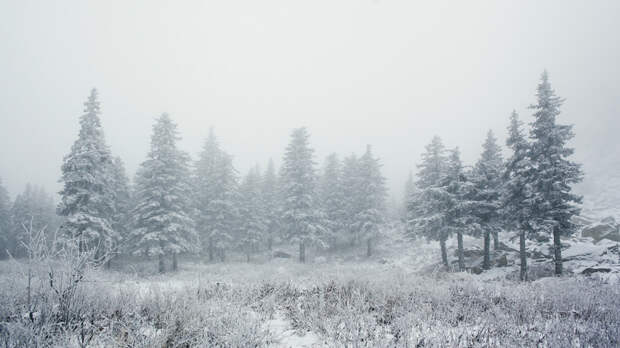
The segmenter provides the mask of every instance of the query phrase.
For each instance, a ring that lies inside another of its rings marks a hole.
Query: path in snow
[[[323,347],[325,345],[321,343],[319,336],[311,332],[307,332],[304,336],[300,336],[291,326],[289,322],[281,311],[275,311],[273,318],[266,322],[266,328],[273,336],[274,342],[269,346],[273,348],[290,348],[294,347],[307,348]]]

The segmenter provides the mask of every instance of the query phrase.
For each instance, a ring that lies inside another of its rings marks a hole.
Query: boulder
[[[482,273],[483,271],[483,269],[482,268],[478,266],[475,266],[471,268],[471,273],[472,273],[477,275]]]
[[[507,256],[505,254],[501,256],[496,260],[496,265],[499,267],[506,267],[508,264]]]
[[[613,225],[617,225],[615,218],[613,216],[609,216],[602,219],[601,222],[602,223]]]
[[[607,273],[611,272],[611,269],[609,268],[594,268],[591,267],[584,269],[581,273],[588,276],[589,276],[594,273]]]
[[[615,241],[620,241],[620,234],[618,230],[618,225],[613,224],[610,220],[607,220],[609,223],[602,222],[593,224],[585,227],[582,230],[582,237],[589,237],[593,238],[594,242],[596,243],[603,239],[607,239]]]
[[[281,251],[276,251],[273,253],[273,257],[276,258],[291,258],[292,256],[291,254]]]

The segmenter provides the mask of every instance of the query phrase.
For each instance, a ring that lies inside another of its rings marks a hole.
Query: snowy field
[[[364,259],[362,250],[352,249],[337,257],[326,253],[314,252],[309,263],[300,265],[295,259],[270,259],[264,255],[251,263],[242,262],[243,255],[234,255],[229,263],[206,264],[196,259],[182,259],[179,272],[157,275],[156,262],[136,261],[107,270],[88,268],[78,286],[72,287],[71,265],[60,263],[51,268],[40,265],[31,268],[31,297],[28,301],[28,265],[11,261],[0,263],[0,305],[2,345],[74,347],[347,347],[485,346],[615,347],[620,343],[620,289],[617,276],[618,254],[609,255],[607,242],[595,244],[587,239],[574,238],[565,254],[568,259],[586,255],[589,261],[567,261],[567,267],[573,274],[560,278],[548,277],[552,272],[551,261],[530,259],[532,282],[516,282],[518,267],[509,251],[493,253],[496,259],[506,254],[508,264],[477,275],[470,272],[446,272],[439,267],[438,243],[405,242],[396,238],[383,239],[374,258]],[[586,276],[578,274],[586,266],[601,266],[603,262],[614,271]],[[469,263],[475,265],[478,240],[466,239]],[[54,271],[55,287],[49,285],[49,271]]]

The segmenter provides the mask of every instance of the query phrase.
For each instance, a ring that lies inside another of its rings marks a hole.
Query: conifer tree
[[[27,184],[23,192],[18,195],[12,205],[10,211],[10,223],[8,227],[8,234],[7,242],[8,250],[13,257],[21,257],[26,254],[22,244],[26,241],[25,228],[32,225],[32,229],[36,231],[55,231],[58,226],[58,219],[55,213],[54,202],[52,197],[48,195],[42,187]]]
[[[10,234],[10,211],[11,203],[10,198],[6,189],[2,184],[2,180],[0,178],[0,260],[8,257]]]
[[[283,219],[286,226],[286,231],[289,239],[299,245],[299,262],[305,262],[306,245],[313,244],[324,245],[323,239],[325,230],[323,218],[316,201],[316,176],[313,158],[313,150],[309,145],[309,135],[305,127],[292,130],[291,141],[287,147],[285,152],[282,169],[282,191],[284,203]]]
[[[500,213],[502,188],[502,177],[504,169],[503,159],[501,153],[501,148],[497,145],[497,141],[492,131],[489,130],[485,141],[483,145],[483,151],[480,158],[473,169],[471,177],[473,184],[472,198],[475,202],[474,214],[478,219],[483,237],[483,248],[484,252],[483,265],[483,269],[490,269],[490,240],[492,234],[494,237],[495,249],[497,250],[499,245],[498,238],[498,233],[501,227],[501,217]]]
[[[553,235],[554,248],[555,270],[556,275],[561,275],[563,270],[562,263],[560,236],[574,233],[575,227],[571,221],[571,217],[579,214],[580,210],[581,197],[572,192],[572,185],[582,181],[582,173],[580,165],[568,159],[575,151],[566,144],[573,138],[572,125],[565,125],[559,124],[555,121],[560,114],[560,108],[564,100],[556,95],[549,82],[547,71],[542,74],[537,90],[537,103],[529,107],[534,110],[534,120],[531,124],[530,137],[532,141],[530,149],[530,157],[536,170],[531,182],[534,194],[533,199],[533,205],[536,227],[537,231],[546,231]]]
[[[365,154],[360,158],[359,165],[359,197],[361,209],[355,217],[356,221],[356,228],[360,236],[358,239],[365,239],[367,248],[367,257],[372,256],[372,245],[379,233],[380,227],[384,222],[385,212],[385,199],[387,195],[387,191],[385,185],[385,179],[382,175],[380,170],[381,166],[378,159],[373,156],[370,145],[368,145]]]
[[[171,119],[165,112],[157,120],[153,128],[153,134],[151,138],[151,148],[146,160],[140,166],[136,180],[136,205],[132,213],[134,224],[134,230],[130,233],[133,244],[134,253],[158,256],[159,260],[159,272],[165,272],[164,256],[172,255],[172,269],[177,270],[177,254],[184,252],[191,252],[196,249],[197,235],[194,228],[194,223],[190,215],[191,207],[191,188],[188,181],[189,175],[188,164],[189,156],[177,148],[176,144],[179,138],[175,123]]]
[[[418,178],[416,185],[419,191],[409,205],[409,211],[408,232],[410,236],[414,236],[421,235],[429,239],[439,241],[441,250],[441,258],[444,265],[448,268],[448,262],[446,244],[448,238],[451,231],[446,227],[447,213],[445,201],[445,188],[443,185],[443,180],[446,174],[447,166],[447,160],[445,152],[445,148],[440,138],[436,135],[426,147],[425,151],[422,155],[422,161],[418,166]]]
[[[214,183],[216,187],[214,194],[207,207],[207,219],[209,223],[208,237],[213,241],[213,246],[221,261],[225,261],[226,257],[226,251],[233,246],[235,238],[235,233],[238,227],[239,216],[239,212],[237,204],[239,200],[239,191],[237,173],[232,164],[232,157],[222,151],[215,164]]]
[[[281,206],[278,194],[278,179],[273,161],[270,159],[266,170],[263,176],[262,185],[262,196],[264,205],[266,232],[266,242],[268,251],[272,251],[273,246],[275,239],[279,236],[280,226],[280,220]]]
[[[240,187],[240,219],[241,224],[239,240],[239,244],[241,248],[245,253],[249,263],[252,254],[257,250],[260,244],[264,239],[267,227],[265,219],[265,207],[261,190],[261,180],[259,167],[255,167],[250,170],[244,179]]]
[[[208,252],[209,261],[213,261],[215,257],[215,242],[211,234],[213,229],[208,210],[210,202],[215,199],[218,189],[216,185],[216,164],[222,155],[220,148],[214,133],[213,128],[210,128],[208,136],[204,143],[203,148],[195,165],[194,180],[194,185],[196,189],[195,201],[196,207],[196,215],[195,219],[202,244],[202,250]]]
[[[341,184],[341,189],[343,200],[343,209],[344,213],[343,224],[343,229],[344,237],[348,238],[351,246],[358,244],[359,240],[359,235],[357,232],[356,218],[361,210],[360,192],[360,165],[358,157],[354,154],[351,154],[344,159],[342,171]]]
[[[406,182],[405,183],[403,199],[401,217],[406,223],[409,219],[408,212],[408,206],[411,201],[415,199],[415,195],[417,192],[417,188],[415,184],[414,177],[412,171],[410,171]]]
[[[126,240],[131,229],[131,217],[132,201],[130,185],[125,169],[124,164],[120,157],[116,157],[113,161],[111,169],[112,171],[112,187],[114,207],[114,213],[112,217],[112,226],[116,232],[120,234],[120,240]],[[123,251],[122,246],[117,246],[114,251],[118,253]]]
[[[520,279],[523,281],[527,280],[527,269],[526,238],[533,230],[531,222],[532,216],[532,187],[529,180],[535,170],[532,166],[529,156],[529,149],[530,145],[527,140],[522,129],[522,124],[519,120],[517,112],[513,111],[510,117],[510,124],[508,128],[508,137],[506,143],[508,147],[512,150],[512,154],[506,163],[503,179],[502,201],[504,221],[508,226],[516,228],[519,233],[520,257]]]
[[[449,234],[457,234],[457,250],[459,271],[465,270],[464,259],[463,234],[473,233],[473,226],[477,219],[473,216],[473,208],[474,204],[471,200],[473,186],[464,173],[463,166],[461,162],[459,148],[452,149],[448,157],[445,175],[441,181],[441,185],[435,193],[439,201],[444,201],[441,205],[443,209],[438,212],[443,215],[445,228]]]
[[[344,195],[342,189],[342,165],[337,155],[334,153],[328,156],[325,160],[323,171],[319,184],[319,201],[326,218],[326,228],[328,232],[329,247],[334,248],[339,242],[345,234],[344,230],[346,225],[344,205],[345,204]]]
[[[61,181],[63,188],[60,193],[61,199],[57,209],[59,215],[64,216],[65,220],[62,226],[62,231],[65,236],[78,239],[81,251],[96,248],[97,254],[109,251],[121,236],[113,229],[111,219],[114,212],[113,196],[110,173],[112,158],[109,150],[105,143],[104,136],[100,120],[100,105],[97,90],[93,88],[85,105],[85,109],[80,121],[80,130],[78,138],[73,145],[69,154],[64,158]]]

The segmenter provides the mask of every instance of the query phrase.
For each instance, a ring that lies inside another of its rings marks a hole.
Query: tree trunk
[[[250,253],[248,253],[250,252],[246,253],[246,260],[249,264],[250,260]]]
[[[213,262],[215,257],[214,255],[213,238],[211,237],[209,237],[208,244],[208,248],[209,262]]]
[[[493,235],[494,250],[496,251],[499,250],[500,246],[499,245],[499,241],[498,230],[496,229],[494,229],[492,233]]]
[[[110,270],[111,268],[112,263],[111,260],[112,262],[112,257],[109,257],[105,264],[105,269]]]
[[[519,235],[520,255],[520,280],[523,281],[527,281],[527,259],[526,255],[525,238],[525,229],[522,228]]]
[[[461,231],[457,232],[458,255],[458,259],[459,271],[464,271],[465,267],[464,260],[463,239],[463,235]]]
[[[159,273],[164,273],[165,271],[164,256],[165,255],[161,254],[159,256]]]
[[[300,241],[299,246],[299,262],[301,263],[305,263],[306,259],[305,252],[305,245],[303,241]]]
[[[490,231],[486,229],[485,228],[484,235],[484,254],[483,265],[483,269],[487,270],[490,269]]]
[[[555,274],[559,276],[560,275],[562,274],[563,270],[562,258],[561,253],[561,246],[560,231],[559,229],[556,225],[553,230],[554,246],[555,269]]]
[[[273,247],[273,237],[270,236],[268,239],[268,251],[271,252]]]
[[[178,267],[178,263],[177,254],[175,253],[173,253],[172,258],[172,269],[173,271],[177,271]]]
[[[219,248],[219,254],[221,262],[225,262],[226,258],[226,256],[225,249],[223,248]]]
[[[446,246],[446,241],[444,237],[442,237],[440,238],[440,242],[441,252],[442,262],[445,266],[447,268],[449,267],[448,262]]]
[[[369,238],[367,240],[367,257],[371,257],[372,255],[372,240],[373,239]]]

